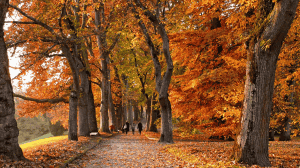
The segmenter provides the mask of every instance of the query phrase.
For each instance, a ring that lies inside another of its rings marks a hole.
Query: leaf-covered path
[[[86,155],[80,159],[83,167],[91,168],[108,167],[171,167],[184,167],[181,165],[185,165],[189,167],[185,162],[180,160],[161,151],[161,150],[166,144],[159,143],[153,140],[150,140],[142,134],[143,135],[139,135],[137,131],[133,136],[131,131],[127,135],[121,133],[112,137],[108,138],[104,138],[100,144],[95,148],[86,153]]]

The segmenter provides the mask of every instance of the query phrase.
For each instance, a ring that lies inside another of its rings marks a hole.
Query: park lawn
[[[21,144],[20,146],[23,151],[27,149],[37,148],[42,145],[45,145],[51,143],[60,143],[60,141],[63,141],[67,139],[69,137],[66,135],[62,136],[50,137],[48,138],[40,139],[33,141]]]
[[[6,156],[0,156],[0,167],[8,166],[9,167],[38,167],[36,168],[43,167],[58,167],[63,165],[67,161],[71,158],[81,154],[91,147],[97,144],[101,138],[99,136],[93,137],[79,137],[78,141],[68,141],[68,135],[63,136],[49,137],[50,138],[41,139],[20,145],[23,152],[25,158],[32,162],[20,161],[13,161],[3,157]],[[102,136],[108,136],[107,134]],[[73,165],[71,163],[69,166]],[[73,166],[76,167],[76,165]]]
[[[240,164],[231,159],[230,156],[231,155],[234,143],[233,141],[221,141],[209,140],[207,136],[203,135],[194,135],[190,137],[181,137],[176,133],[174,133],[173,138],[175,142],[174,144],[170,144],[165,146],[161,151],[162,152],[168,153],[198,167],[248,167],[250,166]],[[300,167],[300,142],[299,137],[293,137],[291,141],[271,141],[269,144],[269,156],[272,167],[296,167]],[[149,138],[154,140],[158,140],[160,135],[159,133],[149,132],[145,132],[145,136]],[[257,166],[251,166],[254,167],[259,167]]]

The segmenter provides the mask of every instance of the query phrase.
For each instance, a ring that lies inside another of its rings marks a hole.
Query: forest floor
[[[87,137],[79,137],[79,141],[76,142],[67,140],[67,136],[58,137],[47,142],[41,143],[37,143],[32,146],[28,145],[21,145],[24,155],[29,161],[22,161],[14,162],[6,159],[0,155],[0,167],[48,167],[52,168],[57,167],[85,167],[89,168],[112,167],[245,167],[245,165],[238,164],[229,159],[234,142],[216,141],[210,141],[203,135],[199,135],[192,137],[182,137],[174,133],[175,144],[158,143],[159,133],[142,132],[140,136],[137,131],[133,136],[131,131],[127,135],[123,133],[105,134],[101,133],[101,136]],[[300,167],[300,143],[299,139],[295,139],[287,142],[274,141],[270,142],[269,149],[270,160],[273,167]]]

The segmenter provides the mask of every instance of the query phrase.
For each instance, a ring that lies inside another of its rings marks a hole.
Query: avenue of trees
[[[66,0],[0,0],[0,153],[17,160],[25,159],[17,141],[18,131],[14,113],[17,108],[19,117],[32,117],[42,114],[47,114],[53,124],[59,122],[69,131],[68,140],[78,140],[78,136],[89,136],[91,132],[110,132],[109,126],[113,125],[119,131],[127,120],[132,124],[142,118],[146,118],[147,124],[144,128],[148,131],[156,131],[160,128],[160,142],[173,143],[173,122],[179,130],[189,133],[198,130],[215,138],[226,139],[233,138],[235,143],[232,155],[235,160],[251,165],[270,166],[268,151],[268,143],[274,132],[280,134],[280,140],[290,140],[291,135],[299,135],[299,106],[300,67],[298,63],[300,18],[298,0],[234,0],[230,1],[204,0]],[[20,65],[14,68],[21,70],[17,76],[11,79],[8,69],[8,49],[10,54],[20,59]],[[18,88],[23,92],[17,93],[12,90],[11,80],[18,80]],[[33,79],[28,83],[23,83],[23,79],[30,75]],[[14,106],[14,97],[21,99],[17,107]],[[10,23],[8,30],[4,30],[4,23]]]

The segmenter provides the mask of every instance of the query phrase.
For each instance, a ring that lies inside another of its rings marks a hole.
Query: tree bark
[[[128,122],[128,110],[129,106],[128,91],[128,86],[129,88],[127,78],[123,73],[122,75],[122,79],[125,86],[125,91],[123,93],[124,96],[122,97],[124,98],[122,102],[123,102],[123,113],[124,111],[123,118],[124,119],[123,126],[127,120]]]
[[[77,114],[78,100],[77,96],[76,91],[71,91],[69,101],[69,120],[68,122],[69,126],[68,131],[69,131],[68,135],[68,139],[71,140],[78,141],[78,137],[77,133],[78,129],[77,122]]]
[[[90,88],[89,87],[89,80],[87,72],[84,70],[81,70],[79,74],[80,74],[81,83],[80,84],[80,92],[81,92],[79,100],[79,118],[78,116],[79,124],[79,128],[78,133],[79,131],[79,136],[89,136],[90,132],[89,128],[88,113],[88,100],[89,100],[88,96]],[[80,67],[83,69],[83,66],[78,66]]]
[[[111,79],[110,71],[108,68],[108,78],[109,76],[108,84],[109,82],[108,87],[109,87],[108,91],[108,95],[109,111],[109,115],[110,125],[114,125],[115,129],[117,129],[117,127],[115,126],[117,126],[115,106],[114,107],[112,96],[111,85],[111,81],[110,83]]]
[[[109,55],[109,53],[105,50],[107,50],[106,33],[102,24],[106,24],[102,21],[105,21],[104,8],[104,4],[100,1],[100,6],[95,8],[95,23],[97,27],[96,31],[98,32],[97,38],[97,42],[99,50],[101,54],[100,58],[101,60],[102,75],[101,80],[102,81],[101,88],[101,99],[102,99],[101,103],[101,107],[100,111],[101,113],[100,130],[103,132],[110,132],[109,127],[108,106],[108,78],[108,66],[107,68],[108,62],[107,62]]]
[[[0,155],[5,155],[14,160],[25,160],[23,153],[18,143],[19,130],[17,126],[17,123],[15,119],[15,107],[13,95],[13,91],[11,83],[11,80],[9,72],[9,64],[8,59],[7,50],[4,39],[4,29],[3,31],[4,22],[8,8],[9,0],[1,0],[0,3]]]
[[[291,127],[290,122],[291,124],[291,120],[287,115],[284,119],[284,122],[282,126],[281,127],[281,133],[279,139],[279,141],[290,141],[291,139]]]
[[[140,115],[139,114],[140,117],[138,118],[143,119],[144,117],[143,112],[144,114],[143,107],[144,106],[141,106]]]
[[[157,119],[157,110],[155,108],[155,104],[157,104],[157,101],[154,99],[156,99],[156,95],[154,92],[153,95],[151,98],[151,103],[150,118],[150,122],[149,131],[156,132],[158,131],[155,123],[154,123]]]
[[[147,97],[149,98],[146,100],[146,131],[150,131],[150,122],[151,108],[151,97]]]
[[[134,108],[133,113],[134,111],[133,117],[133,121],[138,121],[139,117],[139,113],[140,113],[137,102],[135,100],[133,104],[133,110]]]
[[[272,101],[274,85],[276,65],[279,53],[284,39],[294,18],[296,9],[298,5],[298,0],[280,0],[282,1],[277,1],[269,16],[267,15],[260,17],[269,24],[257,26],[261,28],[260,34],[256,34],[246,43],[247,51],[248,51],[246,73],[245,93],[244,105],[241,117],[241,130],[237,137],[237,138],[234,148],[234,156],[237,161],[252,165],[256,164],[260,166],[271,166],[269,159],[268,148],[268,137],[269,131],[270,113],[272,109]],[[265,4],[271,1],[260,1],[261,8],[265,8]]]
[[[120,98],[121,101],[117,104],[116,105],[116,126],[115,126],[117,130],[121,130],[123,125],[124,123],[125,125],[125,120],[123,123],[123,109],[122,104],[123,100],[122,89],[120,92],[116,93],[116,96]],[[121,83],[121,81],[120,76],[119,76],[117,67],[114,64],[113,67],[115,71],[115,78],[117,82]],[[111,62],[112,63],[113,63],[112,59]]]
[[[102,56],[103,60],[101,60],[102,68],[103,72],[102,76],[101,97],[102,101],[101,102],[101,107],[100,112],[101,110],[101,115],[100,128],[102,132],[110,132],[109,128],[109,124],[108,107],[108,88],[108,84],[106,72],[107,72],[107,65],[105,60]]]
[[[269,129],[269,141],[274,141],[275,139],[275,132],[272,128],[270,131]]]
[[[95,109],[94,98],[93,92],[92,91],[91,82],[89,79],[89,84],[88,101],[88,120],[89,128],[90,132],[98,132],[96,117],[96,113]]]
[[[69,105],[69,130],[68,139],[78,141],[78,137],[77,130],[78,132],[77,118],[78,98],[80,94],[79,79],[79,73],[76,64],[69,47],[65,44],[63,44],[62,43],[61,48],[68,61],[69,65],[71,69],[73,80],[74,85],[73,86],[70,94]],[[76,132],[76,133],[74,132],[75,130]]]
[[[133,123],[133,117],[132,113],[133,115],[132,105],[131,101],[133,100],[129,99],[128,100],[128,106],[126,107],[128,107],[127,111],[127,115],[128,121],[130,125]]]
[[[123,111],[122,112],[123,106],[122,108],[122,103],[118,104],[116,106],[116,118],[117,122],[116,127],[117,130],[121,130],[121,129],[123,125],[124,124],[125,124],[125,122],[123,123],[122,117]]]

